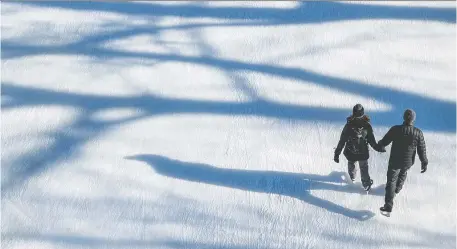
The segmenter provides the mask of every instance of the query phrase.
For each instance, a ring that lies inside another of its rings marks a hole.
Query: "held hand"
[[[376,143],[376,147],[378,148],[378,152],[384,153],[385,152],[386,152],[385,146],[382,145],[381,140]]]
[[[382,153],[386,152],[386,151],[385,147],[382,146],[378,144],[375,146],[376,150],[377,151]]]
[[[334,159],[335,162],[338,163],[339,163],[339,156],[335,156]]]

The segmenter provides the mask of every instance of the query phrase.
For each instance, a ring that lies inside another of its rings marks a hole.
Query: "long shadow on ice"
[[[154,3],[142,4],[143,3],[135,4],[123,2],[62,2],[53,1],[49,2],[30,2],[30,4],[48,7],[53,7],[77,10],[82,10],[101,11],[127,15],[135,15],[153,17],[166,17],[203,18],[216,18],[232,20],[256,21],[256,24],[267,25],[301,24],[308,23],[322,23],[340,21],[375,19],[406,20],[418,20],[437,21],[451,23],[456,23],[456,8],[442,8],[411,6],[400,6],[367,4],[345,3],[330,1],[318,1],[302,2],[294,8],[257,7],[235,6],[202,6],[191,3],[175,5],[167,5]]]
[[[292,173],[273,171],[261,171],[230,169],[219,168],[205,164],[178,161],[159,155],[145,154],[147,155],[137,155],[125,157],[127,159],[136,160],[144,162],[148,164],[158,173],[165,176],[188,181],[197,182],[219,186],[255,192],[273,194],[292,197],[303,201],[309,204],[325,209],[330,212],[338,214],[361,221],[368,220],[375,214],[368,210],[355,211],[326,200],[314,196],[309,192],[312,190],[327,190],[348,193],[361,193],[361,189],[354,188],[353,186],[343,184],[342,176],[345,174],[341,172],[333,172],[326,176],[311,174]]]

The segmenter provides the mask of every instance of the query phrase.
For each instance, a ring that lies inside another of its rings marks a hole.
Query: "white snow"
[[[455,2],[225,2],[57,2],[1,3],[2,74],[1,207],[2,248],[223,248],[227,249],[320,248],[380,248],[385,249],[456,248],[456,77]],[[394,210],[390,219],[379,214],[379,207],[383,205],[389,147],[387,153],[370,152],[370,174],[374,181],[372,194],[365,195],[358,176],[355,186],[346,183],[346,160],[342,154],[339,165],[333,162],[333,152],[346,119],[355,103],[362,103],[371,119],[377,141],[394,125],[401,123],[404,109],[413,108],[417,113],[417,126],[424,131],[429,161],[429,170],[421,175],[419,159],[410,171],[404,189],[395,199]]]

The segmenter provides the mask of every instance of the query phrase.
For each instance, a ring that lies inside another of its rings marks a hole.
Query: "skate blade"
[[[385,217],[390,217],[390,212],[388,212],[380,211],[382,215],[387,216]]]

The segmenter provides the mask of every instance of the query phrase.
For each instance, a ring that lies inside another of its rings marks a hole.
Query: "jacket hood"
[[[365,115],[364,115],[360,117],[356,117],[352,115],[348,117],[347,118],[347,122],[357,121],[361,120],[359,121],[364,121],[368,123],[370,122],[370,120],[369,116]]]

